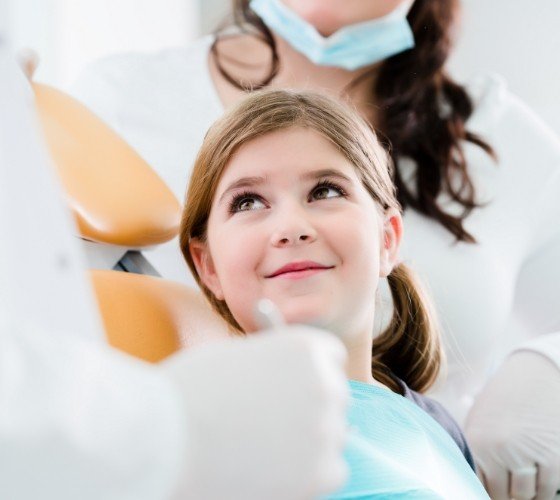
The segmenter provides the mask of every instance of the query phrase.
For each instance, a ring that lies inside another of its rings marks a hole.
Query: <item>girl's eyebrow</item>
[[[220,197],[218,203],[221,203],[228,193],[241,188],[248,188],[258,186],[266,183],[267,178],[260,176],[253,176],[249,177],[243,177],[230,184],[224,191]],[[346,181],[351,182],[350,178],[338,170],[334,169],[321,169],[305,173],[301,177],[302,180],[316,179],[324,177],[335,177]]]
[[[336,169],[332,169],[326,168],[328,169],[323,169],[309,172],[301,176],[302,179],[317,179],[323,177],[333,177],[341,179],[351,183],[351,179],[340,171]]]
[[[253,187],[264,184],[267,180],[263,177],[259,176],[255,176],[251,177],[244,177],[239,179],[235,181],[226,188],[220,197],[218,203],[221,203],[224,198],[229,192],[234,191],[240,188],[244,188]]]

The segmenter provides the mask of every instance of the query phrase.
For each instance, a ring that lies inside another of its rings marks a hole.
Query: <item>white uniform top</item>
[[[478,244],[455,243],[453,236],[438,223],[411,210],[406,211],[404,218],[405,236],[401,256],[418,271],[434,298],[443,325],[448,357],[448,380],[433,393],[461,423],[473,399],[495,364],[510,349],[531,338],[528,348],[542,352],[560,365],[560,333],[550,334],[560,328],[560,142],[520,100],[510,93],[501,79],[495,76],[476,79],[466,86],[476,108],[468,123],[468,129],[481,135],[496,151],[499,161],[495,162],[479,148],[469,143],[464,145],[469,171],[484,207],[473,212],[466,222],[466,229],[477,238]],[[209,125],[224,112],[208,70],[208,55],[212,37],[204,37],[188,48],[171,49],[150,55],[130,54],[110,57],[90,66],[72,92],[119,132],[160,175],[179,199],[183,198],[195,156]],[[163,276],[181,281],[193,282],[182,260],[176,240],[147,255]],[[413,163],[402,160],[401,169],[412,172]],[[447,202],[450,210],[460,209]]]
[[[150,500],[171,498],[182,474],[187,470],[184,463],[186,450],[186,420],[178,388],[155,367],[118,352],[108,346],[72,335],[42,329],[35,321],[10,320],[0,307],[0,472],[0,499],[89,500]]]

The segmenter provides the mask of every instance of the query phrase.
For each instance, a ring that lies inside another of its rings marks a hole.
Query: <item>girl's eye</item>
[[[234,213],[245,211],[250,211],[260,209],[266,207],[262,201],[258,196],[250,194],[242,194],[235,197],[232,201],[229,208],[229,212],[233,214]]]
[[[310,195],[310,200],[316,200],[334,198],[346,196],[344,190],[340,187],[332,183],[328,182],[322,182],[315,187],[312,191]]]

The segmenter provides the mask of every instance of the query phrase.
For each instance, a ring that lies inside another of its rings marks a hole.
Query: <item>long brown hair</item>
[[[253,93],[228,112],[209,129],[196,159],[187,194],[180,229],[180,245],[183,255],[199,285],[216,311],[237,331],[243,331],[224,302],[216,298],[200,279],[189,248],[192,240],[206,241],[208,220],[218,183],[230,159],[243,144],[269,133],[296,126],[311,128],[326,137],[354,166],[363,185],[375,202],[384,210],[391,208],[400,210],[391,176],[391,160],[366,122],[348,107],[328,97],[314,93],[279,90],[266,90]],[[401,377],[412,389],[424,391],[432,384],[439,370],[442,356],[438,332],[426,297],[407,268],[402,264],[395,268],[388,279],[394,303],[393,317],[389,327],[374,341],[372,349],[372,372],[376,378],[397,391],[399,387],[392,374]]]
[[[444,69],[452,44],[451,35],[459,0],[415,0],[407,17],[415,37],[415,47],[385,60],[377,67],[361,75],[359,81],[375,74],[371,94],[375,107],[375,128],[389,140],[391,154],[395,164],[394,177],[398,199],[403,209],[410,207],[443,225],[459,241],[474,243],[476,239],[464,228],[464,222],[473,209],[478,207],[474,185],[468,171],[462,141],[474,143],[495,158],[492,148],[480,137],[466,130],[465,125],[473,110],[473,105],[465,89],[451,79]],[[249,6],[250,0],[234,0],[234,24],[243,30],[249,27],[270,47],[272,56],[269,74],[261,82],[241,82],[221,65],[218,46],[224,31],[219,29],[212,47],[212,53],[218,69],[224,78],[238,88],[248,91],[261,88],[269,84],[278,72],[280,63],[273,34]],[[398,167],[398,158],[409,157],[416,163],[416,174],[413,186],[406,183]],[[463,208],[459,214],[447,212],[437,199],[442,192]]]

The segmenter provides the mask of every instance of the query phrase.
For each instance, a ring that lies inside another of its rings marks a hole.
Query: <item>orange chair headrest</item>
[[[69,95],[43,84],[33,83],[39,117],[53,160],[66,191],[82,237],[88,240],[136,248],[162,243],[171,239],[177,234],[180,220],[180,205],[168,187],[144,160],[119,136],[87,108]]]

